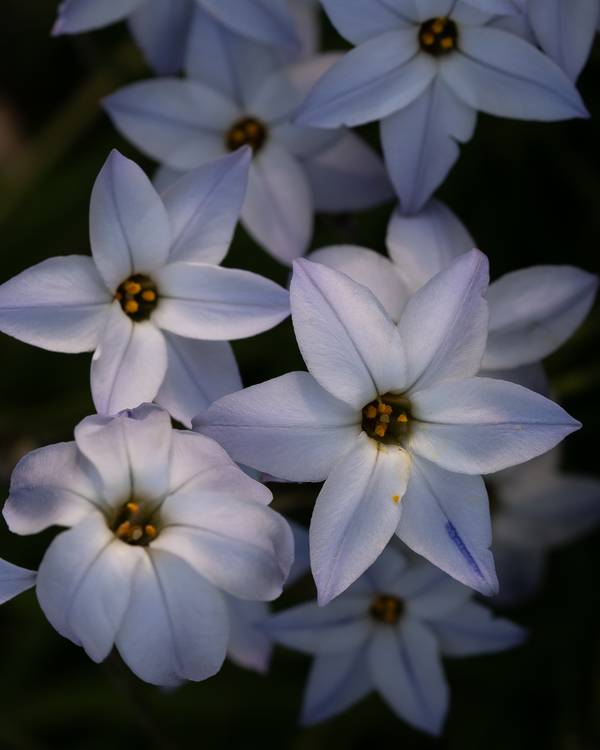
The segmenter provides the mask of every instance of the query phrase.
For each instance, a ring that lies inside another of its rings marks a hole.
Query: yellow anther
[[[148,302],[152,302],[155,301],[157,297],[156,293],[152,290],[145,290],[141,295],[143,300]]]
[[[453,48],[454,46],[454,41],[451,37],[446,37],[441,39],[440,43],[442,47],[442,48],[448,50]]]
[[[139,541],[142,537],[144,532],[141,526],[135,526],[131,532],[130,537],[133,541]]]
[[[144,533],[145,531],[146,536],[152,540],[156,538],[158,532],[155,526],[151,524],[147,524],[144,528]]]
[[[445,23],[443,19],[438,19],[432,24],[431,28],[434,34],[440,34],[444,31],[445,27]]]
[[[126,504],[126,508],[132,513],[137,513],[139,509],[139,504],[135,502],[131,501]]]
[[[366,408],[365,415],[368,419],[374,419],[377,415],[377,409],[374,405],[370,405]]]
[[[379,413],[388,415],[392,413],[392,408],[389,404],[379,403],[378,408]]]
[[[400,499],[399,495],[395,495],[391,497],[393,498],[392,499],[395,504],[397,504],[398,503]]]
[[[378,437],[383,438],[385,435],[387,431],[387,425],[379,423],[375,428],[374,432]]]
[[[137,301],[133,300],[128,300],[125,304],[125,312],[130,314],[137,313],[139,309],[139,304]]]
[[[380,423],[389,424],[390,420],[390,415],[388,414],[382,414],[379,419]]]
[[[406,423],[409,421],[406,413],[402,412],[397,418],[397,422],[402,423]]]
[[[137,282],[133,281],[128,281],[125,285],[125,289],[128,294],[135,295],[139,293],[142,289],[141,285]]]
[[[123,538],[128,536],[131,530],[131,523],[128,521],[126,521],[120,524],[115,533],[118,538]]]
[[[432,46],[435,42],[435,38],[433,34],[429,32],[426,32],[421,35],[421,41],[423,45],[428,46]]]

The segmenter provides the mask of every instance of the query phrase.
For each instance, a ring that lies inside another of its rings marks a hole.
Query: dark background
[[[452,691],[451,711],[443,739],[435,741],[405,726],[374,696],[339,718],[312,729],[300,729],[296,724],[308,659],[279,649],[268,678],[227,665],[217,677],[167,694],[137,681],[114,656],[99,667],[50,628],[30,591],[0,609],[0,748],[75,750],[138,748],[290,748],[294,750],[386,747],[411,748],[592,750],[600,747],[600,533],[552,556],[546,585],[534,602],[510,615],[532,629],[529,645],[504,655],[458,660],[446,664]],[[139,155],[117,136],[98,106],[98,99],[130,80],[150,75],[122,25],[91,35],[53,40],[49,35],[57,4],[54,0],[3,0],[0,33],[0,281],[52,255],[89,252],[87,229],[88,202],[92,183],[112,146],[139,160]],[[481,117],[474,139],[462,149],[462,157],[439,193],[470,228],[481,249],[490,256],[494,278],[509,270],[538,263],[571,263],[598,273],[600,242],[600,52],[597,46],[579,84],[593,119],[551,124],[521,122]],[[4,491],[17,458],[34,447],[71,438],[74,424],[94,410],[89,393],[90,354],[71,356],[45,352],[0,335],[0,483]],[[570,413],[584,423],[584,429],[566,441],[567,466],[592,473],[598,471],[600,311],[597,307],[580,331],[548,364],[556,394]],[[246,385],[302,367],[288,322],[257,338],[235,345]],[[382,250],[390,205],[360,216],[319,217],[313,247],[348,241]],[[288,274],[238,230],[227,264],[257,271],[285,284]],[[24,538],[12,537],[3,524],[0,530],[0,556],[35,569],[53,533]],[[307,522],[316,488],[298,491],[279,487],[275,506]],[[312,594],[308,581],[287,595],[287,602]],[[344,43],[326,26],[326,47],[341,47]],[[377,131],[366,128],[366,136],[374,140]]]

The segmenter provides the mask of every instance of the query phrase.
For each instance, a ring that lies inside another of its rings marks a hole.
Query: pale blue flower
[[[500,586],[496,600],[503,605],[519,604],[536,593],[543,581],[548,554],[554,549],[571,543],[589,533],[600,523],[600,480],[584,474],[562,471],[560,450],[556,449],[544,456],[516,467],[486,478],[492,501],[493,546]]]
[[[556,63],[522,38],[497,26],[498,17],[459,0],[371,0],[323,0],[324,7],[340,33],[357,46],[347,54],[318,81],[298,114],[298,123],[320,127],[354,126],[381,120],[381,137],[388,170],[405,212],[416,212],[425,204],[459,156],[458,144],[470,139],[474,130],[477,111],[500,116],[531,120],[557,120],[586,116],[586,110],[575,87]]]
[[[105,106],[118,129],[142,151],[167,167],[170,173],[189,170],[245,144],[253,148],[248,188],[242,211],[242,220],[249,233],[277,259],[287,264],[305,253],[313,235],[314,211],[353,211],[369,207],[392,197],[393,192],[381,161],[374,151],[355,135],[343,129],[328,130],[294,125],[292,120],[298,107],[315,82],[336,59],[334,55],[317,55],[290,66],[282,66],[268,51],[229,32],[206,19],[194,27],[186,68],[194,80],[168,79],[151,80],[127,86],[105,99]],[[170,177],[163,172],[160,177],[160,185],[168,184]]]
[[[115,646],[128,666],[142,679],[158,685],[178,685],[183,679],[202,680],[216,673],[223,663],[229,643],[229,614],[224,594],[247,600],[271,600],[279,596],[293,560],[293,537],[286,521],[268,507],[273,495],[268,489],[245,474],[214,441],[188,431],[173,430],[168,412],[147,404],[112,417],[92,416],[83,420],[75,429],[75,441],[44,447],[25,456],[14,470],[4,516],[10,529],[17,534],[34,534],[53,526],[68,527],[54,538],[42,560],[35,585],[38,600],[49,621],[63,636],[82,646],[93,661],[102,662]]]
[[[491,527],[486,492],[480,474],[496,472],[544,453],[581,425],[548,399],[511,382],[478,377],[488,335],[488,309],[484,298],[489,280],[486,257],[475,250],[461,256],[412,295],[396,325],[370,290],[339,271],[305,260],[296,261],[290,289],[293,323],[300,350],[310,372],[294,372],[219,399],[194,422],[194,427],[219,441],[236,461],[290,481],[325,481],[316,503],[310,527],[311,564],[321,604],[326,604],[353,583],[379,556],[395,532],[409,547],[464,583],[490,596],[498,590],[490,547]]]
[[[323,608],[314,603],[300,605],[273,616],[267,624],[268,631],[279,643],[314,657],[305,692],[301,718],[303,724],[312,724],[326,720],[346,710],[373,691],[377,691],[396,715],[418,729],[436,735],[441,733],[449,702],[449,687],[444,674],[442,657],[462,657],[502,651],[519,645],[525,638],[525,631],[507,620],[496,618],[483,606],[471,601],[472,592],[424,561],[410,563],[397,550],[390,547],[358,581],[335,601]]]
[[[303,42],[303,28],[297,26],[297,15],[304,21],[306,7],[315,6],[311,0],[207,0],[65,0],[59,8],[58,16],[53,30],[54,34],[73,34],[106,26],[127,18],[132,33],[151,65],[158,71],[164,73],[177,72],[184,62],[190,29],[198,11],[203,11],[218,23],[237,33],[286,52],[298,52]],[[309,21],[313,27],[316,22],[314,18]]]
[[[53,351],[72,353],[94,351],[91,373],[92,394],[97,412],[109,414],[155,399],[188,426],[192,417],[218,396],[240,389],[240,376],[228,340],[251,336],[275,326],[289,315],[288,291],[269,280],[251,272],[219,267],[228,250],[243,201],[250,153],[245,149],[186,174],[160,198],[141,168],[115,151],[109,156],[94,185],[90,208],[90,236],[92,257],[76,255],[47,259],[0,285],[0,330],[23,341]]]

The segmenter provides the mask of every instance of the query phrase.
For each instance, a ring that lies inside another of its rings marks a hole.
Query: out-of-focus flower
[[[499,3],[487,3],[490,13],[458,0],[431,0],[416,3],[411,0],[349,2],[345,0],[323,0],[324,7],[340,33],[356,46],[328,71],[316,84],[298,114],[298,123],[320,127],[355,126],[380,119],[382,143],[388,170],[405,212],[415,212],[422,208],[458,158],[458,144],[472,138],[477,110],[500,116],[534,120],[556,120],[587,116],[586,110],[575,87],[557,64],[521,37],[498,27],[491,6]]]
[[[0,604],[5,603],[19,594],[35,586],[37,573],[20,567],[0,558]]]
[[[227,340],[251,336],[275,326],[289,314],[288,292],[268,279],[246,271],[218,267],[228,249],[244,196],[250,152],[245,150],[208,164],[183,177],[160,198],[141,168],[115,151],[110,155],[94,185],[90,210],[90,238],[93,257],[73,256],[50,258],[25,271],[0,286],[0,330],[30,344],[61,352],[95,351],[91,371],[92,394],[98,412],[110,414],[155,399],[185,424],[217,397],[240,388],[239,372]]]
[[[501,605],[516,605],[534,594],[542,582],[548,553],[557,548],[572,542],[589,532],[600,523],[600,481],[589,476],[560,470],[560,451],[556,449],[546,455],[522,465],[486,478],[492,504],[493,536],[493,549],[501,588],[496,598]]]
[[[479,371],[487,340],[488,312],[484,297],[488,281],[487,259],[475,250],[461,256],[417,291],[407,303],[397,326],[369,289],[340,272],[306,260],[297,260],[291,284],[292,317],[299,347],[310,372],[294,372],[219,399],[193,425],[221,443],[236,461],[290,481],[325,481],[314,510],[310,530],[311,562],[321,604],[326,604],[353,583],[379,556],[395,532],[408,546],[462,582],[490,596],[498,590],[491,551],[491,530],[487,496],[480,474],[494,472],[542,454],[580,426],[555,403],[514,383],[473,376]]]
[[[194,27],[186,68],[194,80],[166,79],[145,81],[127,86],[105,99],[105,106],[117,128],[141,150],[171,170],[186,171],[245,145],[253,150],[247,194],[242,210],[242,220],[249,233],[277,259],[287,264],[305,253],[312,237],[314,210],[345,211],[364,209],[391,198],[393,193],[382,162],[373,150],[355,135],[343,129],[330,130],[294,125],[292,120],[298,107],[315,82],[337,57],[331,54],[314,56],[300,63],[284,67],[259,46],[225,30],[207,18]],[[168,184],[171,178],[163,173],[159,178],[161,186]]]
[[[184,679],[202,680],[219,671],[230,639],[227,606],[221,591],[242,599],[269,600],[278,597],[293,560],[293,539],[287,521],[267,507],[272,498],[270,491],[240,470],[214,441],[194,433],[172,430],[168,413],[150,404],[114,417],[95,416],[84,419],[75,429],[75,441],[38,449],[21,460],[14,472],[4,516],[12,532],[31,535],[53,525],[72,527],[56,536],[42,560],[36,582],[37,599],[50,622],[63,636],[82,646],[94,661],[101,662],[115,645],[126,663],[139,677],[154,684],[173,685]]]
[[[490,315],[488,339],[482,363],[481,375],[511,380],[541,392],[548,392],[547,381],[540,361],[558,349],[574,332],[589,312],[597,292],[598,280],[596,276],[571,266],[548,266],[531,267],[507,274],[490,285],[487,297]],[[446,206],[433,199],[418,215],[407,216],[395,211],[389,224],[387,236],[389,259],[371,250],[354,246],[335,246],[321,249],[311,254],[310,259],[343,272],[372,291],[393,319],[398,321],[410,297],[430,279],[476,245],[466,228]]]
[[[203,11],[215,22],[243,36],[290,54],[298,53],[303,46],[307,13],[315,13],[314,3],[306,0],[191,0],[66,0],[60,5],[53,35],[74,34],[102,27],[127,18],[131,32],[151,65],[160,73],[175,73],[181,68],[185,58],[190,29],[198,12]],[[310,18],[311,27],[317,20]]]
[[[441,732],[449,701],[449,688],[443,671],[442,656],[461,657],[502,651],[520,644],[525,639],[525,631],[507,620],[496,618],[483,606],[470,601],[472,592],[424,561],[409,563],[397,550],[389,548],[369,570],[342,596],[323,609],[312,603],[297,606],[273,616],[266,626],[269,633],[281,644],[314,656],[303,703],[302,723],[311,724],[323,721],[344,711],[373,691],[377,691],[395,714],[414,726],[433,735]]]

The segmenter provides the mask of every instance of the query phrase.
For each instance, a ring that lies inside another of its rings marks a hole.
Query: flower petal
[[[484,298],[489,280],[488,262],[485,256],[476,249],[461,256],[446,270],[439,273],[413,295],[406,306],[398,326],[407,355],[408,381],[412,389],[418,389],[448,379],[473,375],[479,370],[486,343],[488,324],[488,307]]]
[[[293,481],[324,481],[336,461],[350,449],[361,430],[358,414],[346,404],[330,395],[308,373],[294,372],[221,398],[194,422],[194,428],[211,437],[224,446],[234,460],[282,479]]]
[[[54,525],[72,527],[103,504],[98,487],[94,481],[85,458],[78,452],[75,442],[68,442],[41,448],[30,452],[19,461],[12,474],[9,496],[4,506],[3,515],[11,531],[18,534],[34,534]]]
[[[138,45],[142,50],[146,58],[155,71],[162,75],[175,74],[181,69],[183,62],[189,30],[194,11],[193,4],[185,0],[144,0],[143,5],[132,14],[129,19],[129,28]]]
[[[353,211],[361,211],[391,200],[393,196],[393,190],[382,161],[375,151],[353,132],[344,131],[334,144],[305,160],[304,165],[312,190],[315,209],[322,212],[333,213]]]
[[[381,123],[381,138],[386,164],[404,212],[413,213],[420,210],[443,181],[460,155],[459,143],[464,143],[472,137],[476,121],[476,112],[455,95],[441,77],[437,76],[419,97],[405,107],[383,119]]]
[[[484,607],[473,602],[466,602],[460,609],[438,621],[431,624],[440,642],[440,647],[444,656],[457,657],[462,657],[486,653],[496,653],[520,645],[525,640],[527,633],[524,629],[505,619],[494,617],[493,613]]]
[[[236,664],[246,669],[250,669],[262,674],[267,673],[273,648],[270,637],[262,630],[262,625],[268,618],[270,613],[269,606],[264,602],[243,601],[231,596],[227,596],[226,600],[228,608],[230,624],[230,635],[227,653],[227,657]]]
[[[137,164],[122,156],[118,151],[112,151],[100,172],[93,188],[90,207],[90,239],[94,260],[109,289],[116,291],[119,284],[135,273],[151,273],[164,264],[168,258],[170,246],[170,231],[168,218],[164,206],[149,179]]]
[[[387,245],[390,256],[411,294],[415,292],[439,272],[448,268],[461,255],[476,247],[476,243],[454,213],[444,204],[433,198],[417,215],[404,215],[398,210],[392,215],[387,232]]]
[[[99,28],[121,20],[131,13],[146,0],[103,0],[102,4],[95,0],[64,0],[59,7],[56,21],[52,31],[52,35],[69,34],[76,34],[81,32]]]
[[[367,661],[373,685],[394,712],[413,726],[434,735],[439,735],[447,712],[449,697],[449,691],[442,667],[438,643],[431,631],[413,618],[404,617],[397,628],[382,625],[371,642],[367,655]]]
[[[300,109],[297,119],[301,124],[323,127],[355,126],[383,118],[408,105],[422,93],[435,75],[437,66],[431,57],[418,52],[418,36],[414,28],[390,31],[369,39],[350,51],[319,80]]]
[[[69,256],[48,259],[22,272],[0,286],[0,330],[24,342],[53,351],[75,353],[94,350],[110,307],[111,295],[100,277],[92,259],[84,256]]]
[[[242,219],[247,230],[257,242],[281,262],[289,266],[294,259],[303,255],[308,247],[313,231],[313,203],[309,184],[302,165],[297,159],[280,144],[272,140],[255,156],[249,172],[246,198],[242,211]]]
[[[175,169],[187,171],[226,154],[225,135],[232,124],[239,119],[241,113],[233,101],[217,91],[199,82],[169,78],[150,80],[125,86],[103,100],[103,105],[118,130],[145,154]]]
[[[162,299],[153,316],[153,320],[158,326],[178,335],[207,340],[230,340],[252,336],[274,327],[289,315],[289,300],[287,291],[267,278],[247,271],[197,263],[193,264],[180,262],[167,265],[154,276]]]
[[[198,492],[187,489],[167,498],[161,509],[161,520],[165,526],[153,544],[153,549],[160,549],[181,557],[201,575],[216,586],[239,598],[251,600],[273,600],[281,594],[283,584],[288,575],[293,559],[293,537],[288,524],[281,516],[262,504],[236,498],[223,493]]]
[[[222,23],[238,33],[270,46],[296,48],[299,42],[294,23],[293,17],[285,5],[278,0],[253,0],[252,2],[240,4],[238,0],[202,0],[203,7]]]
[[[379,35],[395,27],[401,27],[407,23],[398,12],[379,0],[374,2],[366,3],[362,0],[322,0],[322,4],[329,18],[340,34],[353,44],[359,44],[371,38]]]
[[[487,369],[508,369],[533,363],[546,357],[562,345],[574,332],[588,314],[597,292],[598,280],[596,276],[571,266],[535,266],[505,275],[490,286],[488,296],[490,315],[488,343],[482,366]]]
[[[408,300],[408,294],[401,279],[397,268],[388,258],[370,249],[349,245],[340,245],[323,248],[312,253],[309,257],[310,261],[315,262],[344,273],[356,282],[366,286],[377,298],[391,319],[395,321],[399,320],[402,311]]]
[[[166,189],[162,196],[171,225],[172,241],[169,261],[203,262],[219,264],[227,254],[241,210],[246,191],[248,170],[251,154],[250,150],[246,148],[200,167],[179,179]]]
[[[75,439],[79,450],[95,467],[102,483],[102,496],[110,505],[136,498],[146,500],[163,498],[169,488],[169,459],[171,447],[172,431],[169,415],[154,405],[146,404],[137,409],[129,411],[114,417],[96,415],[85,418],[75,429]]]
[[[17,566],[0,558],[0,604],[5,603],[19,594],[33,587],[36,583],[37,573]]]
[[[401,339],[396,326],[370,291],[344,274],[317,263],[301,260],[295,263],[290,292],[294,329],[302,355],[310,371],[323,387],[355,408],[360,409],[379,394],[401,389],[406,383],[406,359]]]
[[[557,120],[588,116],[578,91],[558,65],[531,44],[511,33],[493,27],[461,28],[460,53],[449,55],[440,68],[440,73],[448,84],[464,102],[475,109],[494,115],[531,120]]]
[[[498,587],[492,554],[489,549],[492,541],[489,507],[485,486],[481,477],[450,473],[427,461],[414,458],[408,488],[402,502],[402,515],[397,532],[400,539],[412,549],[458,581],[487,595],[496,594]]]
[[[311,565],[318,591],[319,605],[323,606],[344,591],[376,560],[392,537],[400,520],[402,498],[406,490],[410,469],[410,460],[407,453],[400,448],[376,444],[362,433],[351,450],[334,466],[318,496],[311,521],[310,533]]]
[[[469,378],[463,380],[442,382],[424,391],[412,394],[412,402],[415,427],[410,439],[410,450],[448,470],[469,474],[491,473],[526,461],[550,450],[569,434],[582,426],[559,406],[546,398],[513,383],[485,378]]]
[[[156,402],[169,411],[172,416],[187,427],[191,427],[193,417],[204,411],[218,398],[242,389],[240,373],[231,346],[228,342],[208,342],[189,339],[165,332],[168,361],[167,371],[163,382],[155,398]]]
[[[128,610],[117,637],[117,647],[124,661],[142,680],[159,685],[176,685],[182,680],[204,680],[219,671],[226,655],[229,631],[227,607],[222,595],[184,562],[177,557],[161,551],[153,551],[143,557],[134,577]]]
[[[132,322],[122,310],[119,303],[115,302],[112,306],[98,345],[93,357],[91,371],[91,384],[94,403],[99,413],[113,414],[130,407],[134,407],[145,401],[153,401],[163,381],[167,368],[167,352],[164,336],[151,321]]]
[[[472,596],[472,590],[448,575],[439,568],[421,559],[412,565],[403,576],[399,577],[394,588],[390,590],[405,601],[408,613],[416,618],[436,622],[464,605]],[[483,527],[489,530],[489,519]]]

